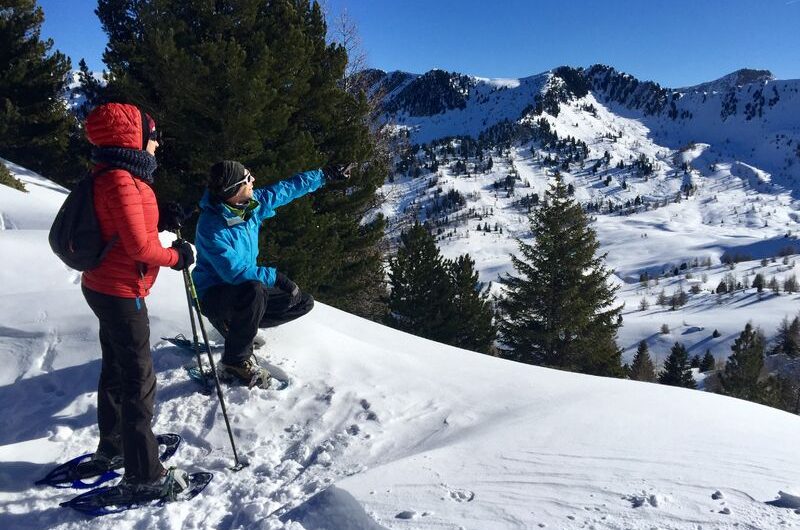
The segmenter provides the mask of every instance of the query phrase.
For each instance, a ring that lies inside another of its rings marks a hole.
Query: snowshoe
[[[60,506],[71,508],[90,516],[100,516],[115,513],[146,506],[161,506],[169,502],[192,499],[200,493],[206,487],[213,477],[213,473],[205,472],[199,472],[188,475],[173,469],[168,472],[163,482],[156,484],[133,484],[122,481],[119,485],[99,487],[60,504]]]
[[[161,337],[161,338],[182,349],[190,352],[195,353],[194,341],[189,339],[182,334],[179,334],[174,337]],[[207,353],[208,349],[204,343],[201,340],[198,344],[199,349],[201,353]]]
[[[181,333],[173,337],[160,337],[164,340],[188,352],[195,353],[194,342]],[[257,350],[261,348],[266,344],[266,340],[264,338],[257,335],[253,341],[253,348]],[[208,349],[204,343],[201,340],[198,344],[201,353],[207,353]],[[211,344],[212,350],[221,346],[213,344]]]
[[[125,466],[122,457],[109,458],[105,455],[99,456],[95,453],[87,453],[58,466],[43,478],[35,482],[36,485],[45,485],[60,488],[69,488],[82,489],[93,488],[103,483],[121,476],[117,470]],[[182,440],[180,435],[171,433],[157,435],[158,446],[165,446],[159,458],[162,463],[175,454]],[[96,477],[96,479],[89,482],[83,480]]]

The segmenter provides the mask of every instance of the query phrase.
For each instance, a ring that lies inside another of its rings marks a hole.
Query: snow
[[[47,230],[65,192],[39,176],[12,165],[10,170],[26,183],[28,194],[0,188],[0,211],[9,229],[0,231],[0,316],[0,410],[0,529],[210,528],[287,529],[591,528],[604,529],[791,528],[800,526],[790,492],[797,492],[800,469],[793,442],[800,436],[800,419],[785,412],[704,392],[574,374],[513,363],[439,344],[390,329],[319,303],[308,316],[265,333],[264,356],[291,376],[293,382],[285,391],[225,388],[225,396],[239,451],[251,466],[235,474],[227,435],[217,400],[198,393],[182,367],[192,358],[158,338],[188,332],[186,301],[180,274],[164,268],[149,299],[151,339],[158,381],[155,432],[178,432],[185,441],[170,463],[189,469],[214,471],[215,479],[197,499],[90,520],[56,505],[77,492],[34,487],[32,483],[58,462],[93,449],[97,441],[95,391],[100,364],[96,321],[81,296],[78,275],[64,266],[48,251]]]

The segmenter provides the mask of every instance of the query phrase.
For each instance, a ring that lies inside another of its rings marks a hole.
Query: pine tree
[[[610,286],[608,280],[611,272],[603,266],[605,255],[596,256],[599,244],[583,210],[569,195],[562,179],[557,176],[546,193],[545,205],[530,215],[530,223],[535,239],[533,245],[518,241],[522,257],[512,256],[512,262],[519,276],[506,275],[502,282],[507,288],[506,296],[497,303],[501,311],[499,331],[506,357],[526,363],[549,366],[599,375],[621,376],[621,353],[615,342],[616,331],[621,324],[620,307],[615,305],[616,288]]]
[[[775,345],[770,352],[772,354],[783,354],[792,357],[797,357],[800,353],[800,318],[796,317],[790,322],[785,316],[778,329]]]
[[[495,340],[496,331],[492,321],[493,313],[487,294],[481,292],[478,274],[474,268],[474,262],[467,253],[447,263],[453,295],[450,310],[453,314],[454,329],[445,340],[448,344],[458,347],[480,352],[487,353]]]
[[[376,150],[369,126],[369,106],[364,94],[352,95],[341,87],[348,57],[343,46],[326,43],[326,26],[320,6],[307,0],[264,0],[162,2],[157,0],[98,0],[97,13],[110,40],[103,57],[108,69],[109,84],[100,98],[121,100],[137,104],[153,115],[168,138],[159,151],[159,172],[156,182],[158,196],[192,202],[199,200],[210,165],[221,159],[242,160],[256,178],[256,186],[264,186],[305,170],[331,163],[359,162],[349,182],[329,185],[318,192],[291,203],[267,223],[260,246],[270,265],[277,266],[320,300],[372,318],[384,312],[379,301],[384,292],[380,245],[383,235],[383,218],[362,225],[365,213],[374,206],[376,188],[384,182],[387,158]]]
[[[762,273],[757,273],[754,278],[752,285],[755,289],[756,288],[758,293],[761,293],[766,285],[766,282]]]
[[[630,369],[630,379],[639,381],[654,382],[656,379],[655,368],[649,353],[649,349],[646,341],[642,340],[639,344]]]
[[[700,366],[700,372],[707,372],[713,370],[715,367],[716,362],[714,357],[710,350],[707,349],[704,356],[701,361]]]
[[[53,40],[41,40],[41,29],[44,19],[44,13],[34,0],[7,0],[0,9],[0,156],[56,179],[64,174],[70,130],[75,122],[61,97],[71,65],[69,59],[57,50],[53,51]]]
[[[732,354],[728,359],[724,371],[720,377],[721,389],[724,394],[752,401],[758,401],[762,398],[763,388],[759,381],[764,364],[765,338],[759,329],[754,329],[752,324],[748,323],[732,346]]]
[[[691,369],[689,365],[688,353],[684,346],[680,343],[676,342],[664,364],[664,368],[658,378],[658,382],[666,385],[690,388],[696,388],[696,384],[692,376]]]
[[[440,254],[434,239],[423,225],[416,223],[408,230],[402,233],[396,256],[390,259],[389,283],[391,290],[385,322],[396,329],[441,342],[450,335],[456,326],[451,317],[452,311],[450,307],[453,291],[449,278],[447,264]]]

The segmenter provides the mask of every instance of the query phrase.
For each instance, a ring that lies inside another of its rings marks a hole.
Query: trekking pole
[[[187,268],[183,268],[184,278],[187,289],[187,293],[193,305],[197,318],[201,333],[206,349],[210,366],[210,370],[213,376],[218,397],[229,437],[234,457],[234,466],[230,469],[237,472],[250,464],[239,459],[231,426],[229,420],[225,403],[212,354],[209,341],[202,318],[201,308],[192,277]],[[176,230],[176,234],[180,240],[180,230]],[[197,349],[199,357],[199,345]],[[194,326],[194,321],[192,317],[193,328]]]
[[[190,274],[187,267],[181,270],[182,271],[190,319],[193,337],[193,343],[199,372],[202,380],[206,382],[206,377],[203,369],[203,365],[201,357],[199,341],[197,331],[197,327],[195,322],[195,318],[189,284],[190,278]],[[180,229],[176,229],[176,234],[179,240],[181,239]]]

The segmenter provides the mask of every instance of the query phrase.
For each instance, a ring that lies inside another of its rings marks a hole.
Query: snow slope
[[[184,468],[213,470],[216,478],[196,500],[88,520],[56,506],[74,492],[31,486],[54,464],[93,448],[96,441],[95,388],[99,365],[96,322],[80,294],[78,277],[48,252],[47,229],[64,192],[35,175],[10,166],[31,191],[27,194],[0,187],[0,212],[7,221],[0,233],[0,251],[3,261],[0,289],[0,411],[0,529],[74,528],[221,529],[524,529],[531,528],[662,529],[797,528],[800,522],[793,496],[781,496],[783,507],[768,505],[782,491],[798,494],[800,470],[794,443],[800,435],[800,418],[754,404],[697,391],[579,375],[512,363],[406,335],[318,303],[310,315],[265,334],[267,359],[293,376],[292,386],[282,392],[228,388],[225,393],[239,448],[251,465],[237,474],[226,469],[233,461],[216,399],[199,394],[181,367],[191,359],[158,337],[189,331],[180,274],[165,268],[148,300],[158,387],[155,432],[178,432],[186,441],[171,462]]]

